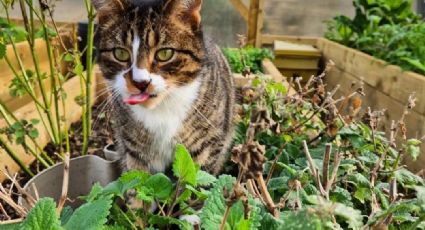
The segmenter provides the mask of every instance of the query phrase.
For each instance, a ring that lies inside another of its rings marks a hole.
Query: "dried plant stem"
[[[220,225],[220,230],[224,230],[225,229],[225,225],[230,211],[231,206],[229,205],[227,205],[226,208],[223,218]]]
[[[67,199],[68,193],[69,183],[69,179],[70,161],[70,156],[67,152],[64,157],[63,164],[63,178],[62,191],[58,204],[57,209],[57,213],[61,213]]]
[[[0,192],[0,199],[7,203],[10,206],[14,209],[19,216],[24,217],[27,215],[27,210],[23,207],[17,204],[10,196],[10,195],[5,194],[4,192]]]
[[[323,181],[322,183],[324,188],[326,188],[328,187],[329,179],[329,171],[330,157],[332,149],[332,145],[330,144],[326,144],[325,152],[324,156],[323,165],[323,171],[322,173]]]
[[[12,218],[7,214],[7,213],[2,204],[0,202],[0,208],[1,214],[2,212],[4,216],[9,220]]]
[[[267,186],[262,175],[258,175],[260,176],[257,176],[256,181],[259,189],[261,193],[261,195],[265,202],[267,207],[270,212],[274,217],[279,218],[279,213],[267,189]]]
[[[312,158],[307,145],[307,142],[304,140],[303,142],[304,152],[308,161],[309,168],[312,174],[315,181],[317,187],[323,196],[326,196],[326,192],[323,187],[321,183],[320,176],[317,168]]]
[[[265,182],[267,186],[273,174],[275,169],[278,162],[278,161],[282,155],[285,147],[286,145],[285,143],[279,150],[279,154],[277,154],[269,171],[267,175],[266,181]]]
[[[326,192],[326,194],[330,194],[329,193],[332,187],[336,180],[339,167],[341,162],[341,158],[339,153],[340,152],[336,151],[334,157],[334,161],[332,174],[330,178],[328,183],[325,188]]]

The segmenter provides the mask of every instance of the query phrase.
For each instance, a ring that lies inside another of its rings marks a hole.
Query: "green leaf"
[[[368,187],[370,187],[370,182],[363,174],[359,173],[356,173],[348,175],[348,180],[357,186]]]
[[[36,125],[40,123],[40,120],[38,119],[32,119],[30,120],[31,124]]]
[[[29,131],[28,135],[32,138],[38,138],[39,137],[39,133],[37,129],[33,129]]]
[[[6,54],[6,45],[4,44],[0,41],[0,60],[4,58]]]
[[[64,226],[65,229],[70,230],[94,230],[101,229],[103,225],[107,222],[107,218],[109,214],[109,211],[112,205],[112,196],[105,197],[105,196],[101,199],[87,203],[75,210],[73,214],[69,220]]]
[[[421,141],[416,139],[409,139],[407,142],[407,152],[413,159],[415,161],[417,160],[421,152],[420,147]]]
[[[172,167],[175,176],[178,177],[181,182],[191,184],[189,185],[196,186],[196,179],[197,173],[195,165],[187,149],[182,145],[178,144],[176,147],[175,160]]]
[[[345,220],[351,229],[361,229],[363,226],[363,217],[360,211],[339,203],[338,202],[335,206],[334,213]]]
[[[22,224],[22,229],[29,230],[56,230],[61,229],[59,219],[56,213],[56,205],[53,199],[49,198],[42,198],[29,213],[27,217]]]
[[[71,217],[73,213],[73,209],[69,206],[65,206],[61,212],[60,218],[61,224],[62,225],[64,225],[68,222]]]
[[[201,171],[201,170],[197,172],[196,179],[196,184],[199,186],[208,186],[215,182],[217,179],[217,178],[210,174],[204,171]]]
[[[193,229],[193,227],[189,222],[169,217],[167,217],[156,215],[151,215],[149,218],[149,224],[156,225],[157,225],[160,227],[164,227],[172,225],[177,225],[179,228],[180,229],[184,230],[189,229]]]
[[[411,172],[404,168],[400,169],[395,172],[395,177],[398,183],[400,183],[403,187],[410,186],[424,185],[424,180],[420,177]]]
[[[171,194],[173,190],[173,185],[170,179],[165,175],[161,173],[160,173],[150,177],[145,183],[144,186],[151,188],[152,194],[154,197],[159,199],[160,200],[164,200],[168,199]]]
[[[359,187],[356,190],[355,194],[354,192],[354,197],[360,201],[363,205],[364,204],[366,199],[368,202],[371,198],[371,192],[369,188]]]
[[[201,225],[202,229],[219,229],[226,207],[226,202],[223,196],[223,190],[225,187],[228,191],[232,191],[233,183],[237,180],[229,175],[224,175],[219,177],[217,181],[215,182],[213,187],[210,191],[210,195],[205,202],[204,206],[200,215],[201,221]]]

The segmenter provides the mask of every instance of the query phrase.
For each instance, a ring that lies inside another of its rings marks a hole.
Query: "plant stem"
[[[53,116],[51,112],[51,107],[50,101],[47,96],[47,91],[44,86],[41,72],[39,66],[38,56],[35,51],[34,43],[32,42],[35,36],[34,32],[34,28],[29,28],[34,25],[33,20],[30,26],[28,20],[26,13],[26,9],[24,5],[21,9],[22,14],[29,36],[27,39],[29,43],[34,66],[43,101],[44,105],[44,112],[47,117],[52,135],[52,141],[56,144],[60,143],[58,132],[53,121]],[[49,39],[45,22],[43,12],[39,18],[44,31],[44,38],[46,45],[48,55],[50,71],[51,83],[53,85],[55,81],[54,78],[54,70],[51,44]],[[32,0],[26,0],[26,2],[32,15],[35,11],[32,4]],[[20,0],[20,4],[23,5],[25,0]],[[53,90],[54,91],[56,87],[53,87]],[[26,70],[22,68],[23,72]],[[55,95],[55,92],[52,94]]]
[[[4,149],[7,154],[13,159],[15,163],[19,165],[19,166],[25,173],[31,177],[35,176],[34,175],[31,171],[21,160],[15,153],[14,151],[1,136],[0,138],[0,148]]]
[[[85,94],[85,114],[83,114],[83,119],[86,119],[83,136],[83,141],[82,154],[85,155],[88,151],[89,139],[91,131],[91,118],[92,112],[91,103],[92,105],[91,97],[92,95],[91,88],[93,77],[93,61],[94,39],[94,29],[95,11],[91,1],[85,0],[86,9],[88,13],[88,29],[87,40],[86,63],[86,71]]]

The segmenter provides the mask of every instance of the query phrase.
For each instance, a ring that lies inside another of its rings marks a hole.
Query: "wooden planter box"
[[[13,78],[15,77],[12,71],[9,67],[5,59],[0,59],[0,97],[5,104],[13,111],[21,107],[31,101],[31,97],[27,95],[22,97],[16,98],[11,96],[9,92],[9,88],[11,84]],[[46,44],[43,39],[35,39],[35,51],[38,55],[39,63],[41,72],[48,72],[49,68],[48,57],[46,49]],[[29,69],[33,69],[34,66],[29,46],[27,42],[16,43],[16,47],[19,56],[22,61],[23,66]],[[11,64],[15,70],[21,70],[17,59],[15,56],[12,45],[7,45],[6,52],[6,57],[10,60]],[[38,89],[35,89],[37,95],[38,93]],[[20,71],[17,73],[21,73]]]
[[[323,38],[283,36],[263,35],[262,41],[265,46],[271,45],[274,40],[280,40],[313,45],[320,50],[323,56],[323,63],[332,60],[335,64],[325,78],[326,82],[331,89],[340,84],[339,92],[337,96],[344,96],[353,91],[350,89],[353,82],[358,83],[364,80],[364,86],[366,95],[363,99],[364,108],[370,107],[374,109],[388,109],[385,119],[382,122],[385,126],[386,131],[389,132],[390,125],[392,120],[398,121],[404,111],[410,94],[414,91],[418,99],[416,106],[411,113],[406,118],[406,124],[409,131],[408,138],[422,138],[425,134],[425,76],[408,71],[404,71],[399,67],[394,65],[390,65],[384,61],[375,58],[369,55]],[[417,162],[406,161],[411,170],[417,171],[425,168],[425,154],[422,154]],[[421,149],[425,151],[425,144],[422,144]]]

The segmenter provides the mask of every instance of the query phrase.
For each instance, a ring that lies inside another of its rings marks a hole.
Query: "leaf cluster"
[[[224,55],[228,61],[230,66],[233,73],[242,73],[245,71],[245,67],[249,65],[250,72],[254,73],[258,73],[263,72],[261,61],[266,58],[273,59],[273,53],[268,49],[260,48],[256,48],[249,46],[246,47],[241,49],[227,48],[222,49]]]
[[[354,19],[343,15],[337,16],[332,20],[327,22],[328,29],[324,36],[329,39],[362,51],[401,67],[406,70],[414,71],[425,75],[425,55],[423,34],[425,34],[425,22],[417,15],[412,10],[412,0],[354,0],[355,14]]]

